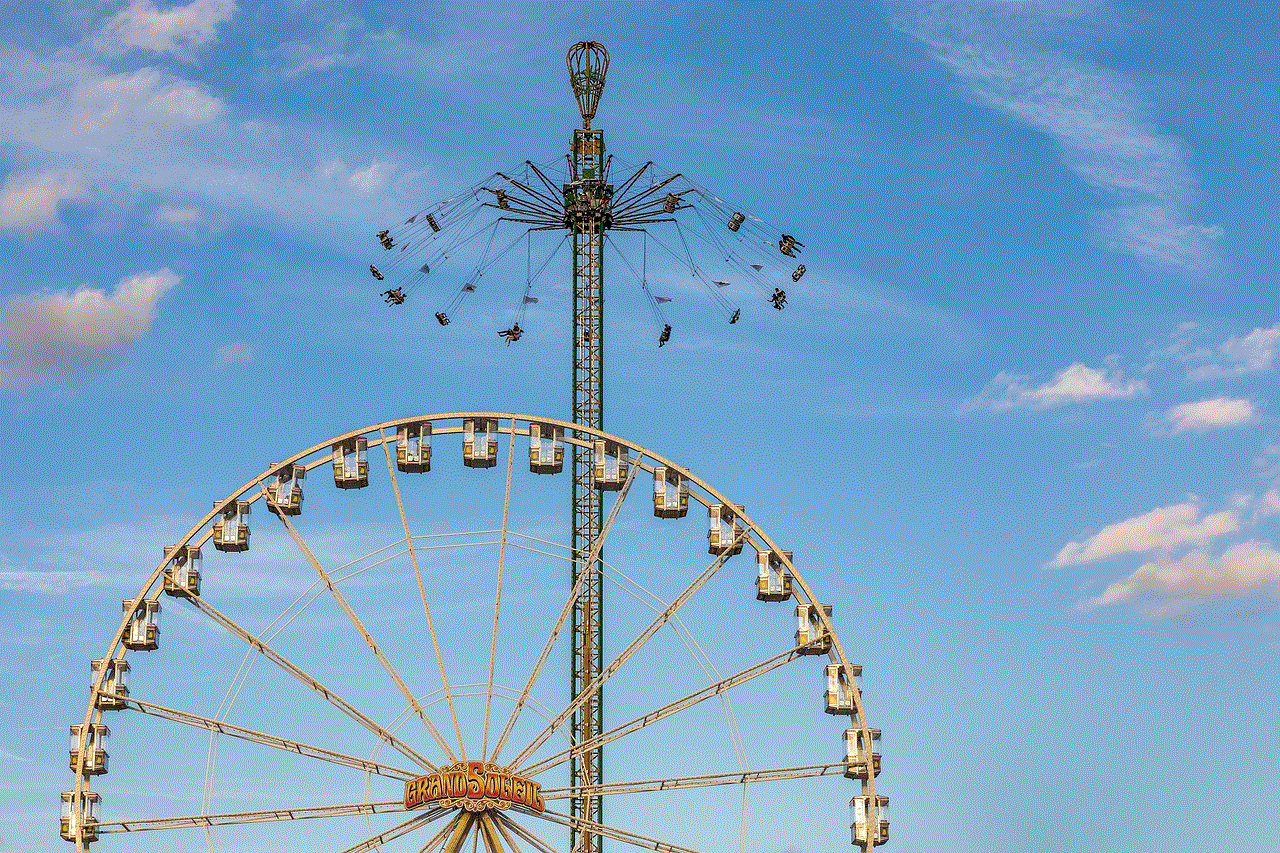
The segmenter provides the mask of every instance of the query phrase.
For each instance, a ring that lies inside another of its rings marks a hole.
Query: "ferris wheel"
[[[538,851],[568,851],[575,833],[592,833],[618,850],[699,851],[782,850],[798,841],[848,837],[865,851],[888,841],[887,798],[876,795],[880,741],[864,710],[857,666],[848,660],[831,615],[785,552],[737,505],[687,469],[635,443],[580,424],[507,412],[453,412],[386,422],[333,437],[270,466],[223,499],[172,546],[130,599],[92,672],[90,698],[81,722],[70,726],[71,789],[62,796],[61,835],[80,851],[207,849],[211,851]],[[574,685],[561,664],[577,626],[573,604],[586,577],[564,571],[575,562],[600,566],[610,625],[594,682]],[[576,555],[562,506],[565,455],[588,451],[605,516],[599,537]],[[597,695],[598,737],[575,742],[570,722]],[[584,790],[581,761],[607,744],[606,760]],[[603,817],[576,807],[578,795],[603,800]]]

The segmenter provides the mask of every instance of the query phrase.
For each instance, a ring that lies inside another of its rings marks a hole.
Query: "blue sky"
[[[420,288],[404,306],[385,306],[366,267],[380,256],[374,233],[502,168],[562,158],[579,118],[562,63],[574,41],[603,41],[613,60],[595,123],[618,159],[679,172],[804,241],[807,272],[781,313],[744,291],[742,322],[732,325],[677,266],[651,265],[675,334],[664,348],[638,283],[607,257],[605,428],[693,468],[785,546],[833,616],[847,654],[863,665],[868,719],[886,734],[879,790],[893,799],[893,850],[1168,850],[1278,850],[1275,698],[1280,692],[1280,290],[1279,19],[1271,6],[1158,4],[809,5],[803,4],[484,5],[137,3],[5,4],[0,33],[0,414],[7,453],[0,555],[1,671],[12,687],[0,701],[0,853],[66,849],[54,830],[58,793],[68,787],[65,726],[83,717],[88,670],[166,545],[178,540],[209,508],[273,462],[340,433],[408,415],[471,409],[570,417],[567,256],[548,269],[518,345],[497,339],[525,285],[524,263],[498,270],[446,329],[432,319],[451,291]],[[756,841],[763,852],[847,850],[847,815],[820,795],[797,825]],[[313,534],[342,554],[362,531],[319,509],[332,491],[322,470],[308,480],[308,499],[334,528]],[[732,657],[746,612],[706,618],[704,645]],[[127,728],[113,723],[120,765],[147,768]],[[100,784],[109,816],[112,785],[156,791],[155,777],[117,781],[116,770]],[[755,697],[738,710],[742,720],[768,721],[772,698]],[[465,526],[473,507],[460,496],[441,515]],[[269,553],[245,565],[246,578],[270,574]],[[191,626],[166,608],[165,638]]]

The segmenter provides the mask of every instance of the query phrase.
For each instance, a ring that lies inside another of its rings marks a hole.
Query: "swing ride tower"
[[[610,57],[602,44],[582,41],[571,48],[565,59],[584,125],[573,133],[570,180],[564,189],[565,226],[571,229],[573,256],[573,421],[602,431],[603,427],[603,271],[604,231],[608,221],[613,188],[606,181],[602,130],[590,127],[604,84]],[[574,604],[572,620],[572,650],[571,699],[598,680],[603,666],[603,555],[597,550],[592,560],[592,545],[602,530],[603,514],[600,493],[594,488],[592,450],[575,447],[572,460],[573,496],[572,564],[574,588],[581,590]],[[569,813],[592,824],[603,824],[602,797],[587,793],[602,780],[602,746],[575,752],[570,761],[572,795]],[[573,744],[593,743],[603,730],[603,694],[596,688],[572,718]],[[571,831],[571,853],[600,853],[600,837],[575,823]]]

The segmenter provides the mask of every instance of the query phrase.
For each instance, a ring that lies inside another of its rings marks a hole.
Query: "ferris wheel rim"
[[[308,467],[333,460],[339,447],[363,435],[369,447],[392,448],[400,427],[431,423],[433,437],[462,433],[467,420],[499,421],[509,426],[499,432],[508,436],[514,457],[516,436],[529,436],[534,423],[561,429],[564,443],[589,448],[593,441],[604,440],[635,454],[636,471],[652,473],[655,467],[676,468],[691,486],[690,498],[707,508],[715,503],[735,507],[733,517],[743,523],[742,539],[758,549],[756,541],[785,564],[799,597],[816,606],[818,600],[801,574],[797,572],[791,559],[742,508],[732,504],[723,493],[676,462],[626,438],[585,425],[544,416],[507,412],[470,410],[445,412],[402,417],[341,433],[272,464],[246,482],[231,496],[216,502],[214,507],[182,537],[174,548],[201,547],[213,536],[212,522],[233,502],[245,500],[250,504],[269,500],[266,482],[288,467],[316,456]],[[831,642],[827,657],[833,662],[847,667],[849,663],[829,615],[818,605],[816,615]],[[164,557],[148,578],[134,602],[145,598],[159,600],[165,570],[173,562],[168,548]],[[123,646],[131,615],[125,613],[102,660],[125,659],[129,650]],[[106,667],[96,675],[84,723],[87,727],[103,715],[94,703],[106,676]],[[855,728],[870,733],[860,691],[855,691],[855,710],[847,715]],[[87,744],[82,741],[75,788],[76,795],[89,790],[88,777],[81,773]],[[863,792],[874,797],[874,774],[863,782]],[[288,519],[279,518],[288,527]]]

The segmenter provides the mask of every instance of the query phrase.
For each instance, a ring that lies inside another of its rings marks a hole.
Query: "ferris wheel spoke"
[[[526,703],[559,636],[569,618],[589,576],[588,572],[581,572],[573,587],[517,701],[489,760],[496,761],[518,717]],[[632,465],[613,504],[597,539],[592,545],[589,555],[584,565],[595,565],[639,469],[639,465]],[[518,756],[515,763],[522,760]],[[553,729],[546,733],[548,737]]]
[[[211,605],[204,596],[189,599],[195,607],[226,629],[240,638],[254,649],[280,667],[379,738],[421,766],[435,772],[438,767],[360,711],[325,685],[314,678],[258,637],[254,635]]]
[[[418,853],[425,853],[438,847],[447,835],[454,830],[457,825],[464,819],[465,812],[457,812],[430,840],[419,849]]]
[[[528,759],[547,739],[587,703],[590,698],[664,625],[672,619],[678,612],[718,571],[730,557],[734,547],[745,539],[748,529],[745,525],[734,539],[730,548],[720,555],[681,592],[592,682],[582,689],[566,708],[555,717],[529,745],[518,755],[513,763],[518,766]]]
[[[548,801],[569,799],[584,794],[589,796],[626,794],[705,787],[746,785],[758,782],[781,781],[843,774],[845,766],[843,762],[745,771],[741,770],[715,774],[706,774],[684,777],[669,777],[644,780],[611,782],[581,789],[578,793],[569,788],[543,789],[543,798]]]
[[[459,748],[465,756],[465,746],[452,691],[450,687],[434,622],[428,602],[417,551],[407,519],[407,515],[403,501],[385,432],[380,430],[383,448],[390,479],[392,484],[403,531],[413,567],[417,585],[431,639],[438,670],[446,698]],[[446,747],[445,751],[451,761],[455,759],[453,752]],[[434,726],[428,725],[438,741],[439,735]]]
[[[552,811],[548,809],[536,815],[542,819],[574,829],[595,834],[644,849],[658,851],[662,853],[700,853],[693,849],[651,838],[625,830],[579,817]]]
[[[511,830],[506,819],[501,811],[490,813],[490,820],[493,825],[501,835],[511,853],[520,853],[520,847],[513,838]]]
[[[223,734],[270,747],[339,765],[351,767],[364,772],[405,781],[415,777],[417,773],[271,734],[265,733],[184,711],[174,709],[129,697],[121,700],[124,707],[152,716],[203,729],[219,735]]]
[[[510,503],[513,466],[515,451],[515,419],[512,418],[508,432],[509,449],[504,490],[504,499],[496,583],[491,645],[488,668],[488,689],[486,693],[481,756],[487,755],[488,751],[487,746],[495,669],[499,622],[506,554],[508,539]]]
[[[730,690],[785,665],[801,655],[801,647],[797,646],[699,689],[661,707],[635,718],[593,738],[573,746],[572,750],[566,749],[537,763],[520,768],[521,775],[532,776],[561,765],[570,758],[572,753],[593,749],[607,744],[647,726],[674,715],[707,699],[724,695]]]
[[[299,550],[310,564],[354,627],[361,636],[381,665],[450,761],[456,760],[452,750],[423,710],[416,697],[408,687],[336,585],[330,574],[326,571],[287,516],[282,513],[278,516]]]
[[[504,847],[505,835],[499,828],[498,823],[494,818],[491,812],[479,813],[476,822],[475,841],[483,841],[487,853],[508,853]],[[473,853],[475,853],[477,845],[473,841]],[[515,853],[514,844],[511,853]]]
[[[344,817],[406,811],[402,800],[309,807],[300,807],[217,814],[204,814],[96,823],[98,833],[114,833],[213,827],[324,818]]]
[[[372,836],[357,844],[345,849],[342,853],[363,853],[376,849],[387,842],[403,836],[417,829],[430,823],[449,811],[442,809],[437,809],[414,817],[402,822],[383,832]]]
[[[507,814],[500,812],[497,815],[499,826],[517,835],[534,847],[541,853],[560,853],[525,827],[513,820]]]

